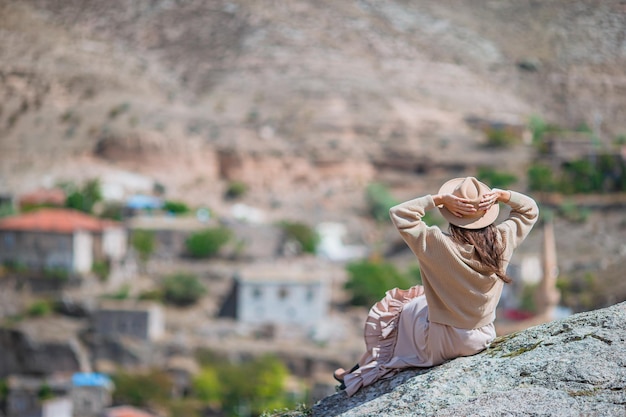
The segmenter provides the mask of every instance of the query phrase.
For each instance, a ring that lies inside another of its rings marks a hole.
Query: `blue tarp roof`
[[[112,381],[107,375],[99,373],[75,373],[72,377],[72,384],[75,386],[98,386],[108,388],[112,386]]]
[[[126,207],[134,209],[160,209],[163,205],[163,201],[157,197],[146,195],[138,194],[130,197],[126,200]]]

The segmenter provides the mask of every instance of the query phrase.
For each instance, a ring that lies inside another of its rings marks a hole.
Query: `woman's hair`
[[[481,263],[488,268],[488,271],[495,274],[507,284],[513,281],[502,269],[504,248],[497,235],[496,227],[492,224],[486,227],[479,229],[469,229],[450,224],[450,232],[453,239],[460,244],[469,244],[474,246],[475,253]]]

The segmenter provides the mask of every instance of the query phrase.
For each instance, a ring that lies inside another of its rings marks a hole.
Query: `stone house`
[[[6,417],[73,417],[73,408],[71,400],[66,395],[68,388],[67,380],[64,378],[44,378],[25,376],[10,376],[7,380]]]
[[[325,319],[329,305],[329,289],[328,274],[324,268],[316,267],[303,263],[278,262],[270,264],[251,264],[241,269],[235,274],[231,291],[221,310],[220,315],[233,317],[242,323],[263,325],[268,324],[278,325],[285,324],[295,324],[306,327],[313,326]]]
[[[19,265],[33,271],[61,270],[74,274],[85,274],[90,272],[95,262],[119,262],[125,257],[127,250],[127,232],[121,223],[99,219],[78,211],[58,208],[47,208],[33,212],[7,217],[0,220],[0,263]]]
[[[73,406],[73,411],[75,416],[86,417],[98,417],[104,409],[112,404],[112,394],[114,387],[110,378],[104,374],[96,373],[75,373],[72,377],[72,385],[70,393]]]
[[[65,374],[56,374],[44,378],[32,376],[12,375],[7,380],[8,389],[6,411],[8,417],[99,417],[104,410],[112,404],[113,383],[106,375],[95,373],[74,373],[71,378]]]
[[[159,304],[146,302],[114,301],[107,301],[100,306],[93,314],[93,327],[96,334],[100,336],[113,337],[128,336],[138,340],[147,341],[154,341],[160,339],[165,332],[165,323],[163,309]]]

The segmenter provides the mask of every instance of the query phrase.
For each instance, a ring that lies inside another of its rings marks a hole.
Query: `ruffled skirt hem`
[[[414,286],[407,290],[395,288],[386,292],[385,297],[371,308],[365,323],[364,337],[367,350],[359,362],[360,368],[344,377],[345,391],[350,396],[354,395],[360,388],[370,385],[380,379],[391,377],[400,370],[396,368],[389,368],[385,366],[393,357],[398,335],[397,329],[400,315],[405,304],[424,294],[424,288],[420,286]]]

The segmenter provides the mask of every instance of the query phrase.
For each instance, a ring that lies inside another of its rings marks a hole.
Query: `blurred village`
[[[384,217],[394,200],[387,189],[377,183],[363,190],[369,203],[362,220],[379,231],[379,240],[374,247],[348,234],[346,225],[339,222],[269,222],[265,211],[245,204],[246,184],[232,182],[223,195],[225,212],[216,212],[207,207],[189,207],[185,202],[168,200],[164,189],[146,179],[139,194],[138,183],[92,180],[80,185],[67,183],[2,197],[3,216],[0,220],[1,304],[0,351],[1,409],[6,417],[64,417],[192,415],[257,415],[265,409],[315,402],[335,391],[332,369],[356,361],[362,352],[362,328],[367,306],[391,287],[419,284],[418,266]],[[544,216],[507,270],[515,282],[506,288],[499,306],[497,330],[502,335],[571,314],[573,309],[562,304],[554,220],[559,217],[555,195],[538,193]],[[620,194],[593,200],[607,210],[624,205]],[[603,299],[602,305],[623,300],[626,294],[613,287],[611,299]],[[241,374],[242,380],[225,381],[223,372]],[[265,389],[265,393],[253,392],[245,380]],[[435,212],[428,221],[445,226]],[[582,195],[577,204],[583,209],[589,200]],[[273,364],[266,370],[259,362]],[[254,376],[245,373],[259,367]]]

